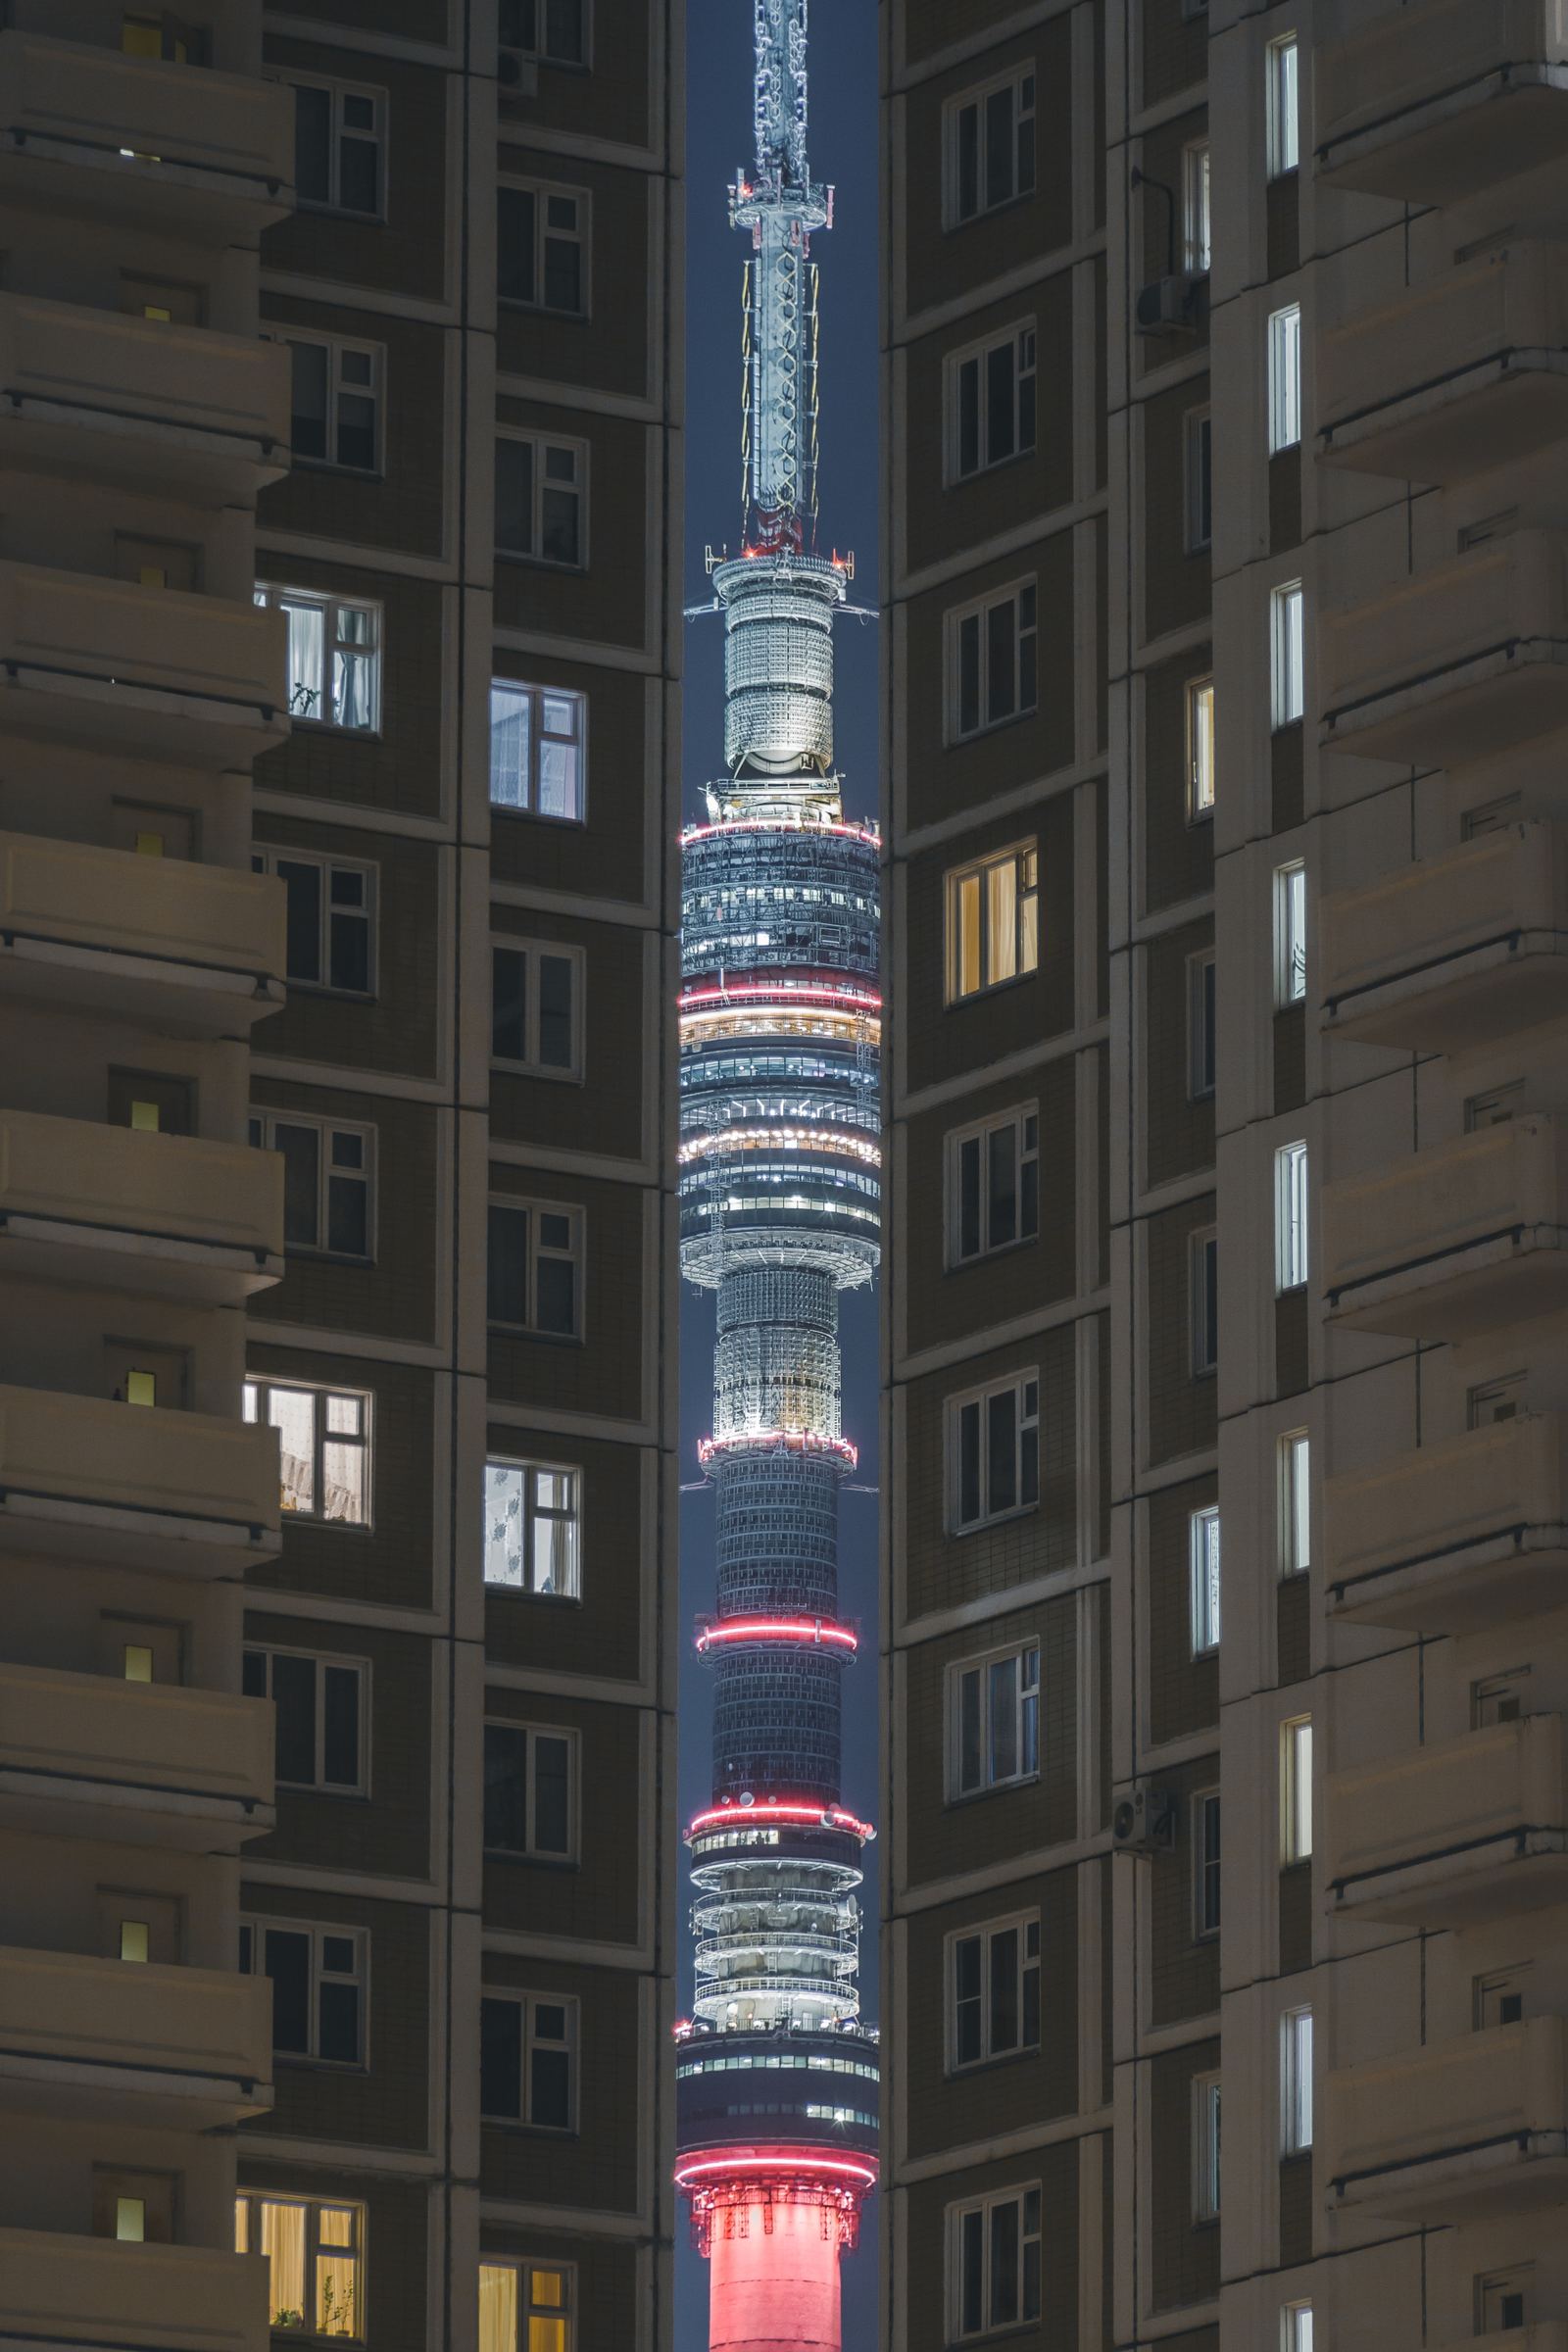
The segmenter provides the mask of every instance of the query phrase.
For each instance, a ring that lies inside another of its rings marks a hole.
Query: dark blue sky
[[[875,0],[818,0],[810,18],[810,155],[814,176],[836,184],[835,228],[812,241],[821,270],[821,443],[819,545],[856,552],[855,601],[875,608],[879,473],[877,128],[878,63]],[[704,547],[738,544],[740,516],[740,289],[746,243],[726,222],[725,184],[753,159],[751,0],[688,0],[686,601],[705,597]],[[865,1657],[846,1681],[845,1801],[863,1817],[876,1814],[877,1501],[874,1494],[846,1494],[841,1511],[842,1612],[860,1623]],[[874,814],[878,788],[878,667],[875,624],[843,620],[837,631],[836,739],[849,814]],[[701,785],[722,770],[722,628],[714,615],[687,624],[684,728],[687,815],[702,815]],[[861,1448],[858,1484],[877,1481],[877,1357],[875,1299],[864,1293],[844,1295],[845,1428]],[[711,1425],[712,1301],[685,1290],[682,1322],[682,1479],[696,1479],[695,1443]],[[681,1682],[680,1796],[683,1820],[709,1800],[710,1786],[710,1680],[687,1652]],[[681,1609],[685,1624],[713,1604],[712,1499],[699,1491],[682,1496]],[[846,2352],[868,2352],[876,2340],[876,2215],[870,2208],[861,2251],[845,2270]],[[683,2221],[677,2279],[677,2352],[707,2352],[705,2269],[685,2249]],[[877,2016],[876,1855],[869,1849],[862,1984],[866,2015]],[[681,2002],[690,1999],[690,1952],[683,1933]]]

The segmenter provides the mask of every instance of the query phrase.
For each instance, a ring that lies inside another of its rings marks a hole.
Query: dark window
[[[484,1846],[494,1850],[520,1853],[527,1851],[526,1732],[523,1728],[488,1723],[484,1727]]]
[[[248,1648],[243,1652],[242,1690],[248,1695],[272,1698],[275,1710],[274,1772],[279,1783],[342,1792],[361,1788],[361,1668],[298,1654]]]
[[[480,2106],[482,2115],[507,2120],[521,2120],[521,2091],[523,2010],[521,2003],[511,2000],[482,1999],[480,2018]]]

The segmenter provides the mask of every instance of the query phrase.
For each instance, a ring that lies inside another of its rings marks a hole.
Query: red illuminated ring
[[[739,1618],[717,1621],[701,1629],[695,1644],[700,1655],[714,1645],[747,1641],[795,1642],[804,1646],[831,1647],[851,1656],[858,1651],[858,1636],[848,1628],[826,1621],[808,1618],[788,1619]]]
[[[873,2159],[850,2159],[836,2154],[816,2153],[807,2144],[798,2149],[777,2147],[678,2160],[674,2175],[675,2183],[682,2188],[748,2176],[765,2175],[815,2178],[824,2176],[866,2192],[876,2185],[879,2168]]]
[[[868,1841],[874,1838],[877,1831],[841,1807],[825,1806],[805,1800],[761,1798],[754,1806],[723,1805],[713,1806],[694,1817],[686,1836],[691,1840],[718,1830],[751,1826],[765,1828],[783,1823],[792,1826],[825,1827]]]
[[[723,822],[690,826],[681,833],[682,844],[714,836],[741,833],[783,833],[808,840],[819,834],[855,839],[873,847],[880,847],[881,837],[878,829],[850,823],[829,821],[789,824],[777,820],[736,819]]]

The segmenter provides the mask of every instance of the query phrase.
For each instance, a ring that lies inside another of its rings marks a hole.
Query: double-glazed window
[[[1193,1798],[1192,1833],[1194,1874],[1194,1939],[1202,1940],[1218,1934],[1221,1926],[1221,1797],[1218,1789],[1200,1790]]]
[[[1034,710],[1037,706],[1037,592],[1031,580],[947,615],[949,742],[958,742]]]
[[[1281,1851],[1283,1865],[1288,1867],[1309,1860],[1313,1849],[1313,1745],[1311,1718],[1303,1717],[1287,1720],[1281,1727],[1280,1743]]]
[[[507,435],[495,443],[495,545],[498,555],[577,569],[585,568],[587,559],[587,447],[584,443],[538,436]]]
[[[1301,582],[1286,583],[1272,591],[1270,603],[1271,640],[1271,701],[1272,724],[1275,730],[1301,722],[1304,710],[1304,602]]]
[[[1299,1429],[1281,1436],[1277,1448],[1278,1554],[1279,1573],[1283,1577],[1304,1574],[1310,1567],[1310,1455],[1308,1432]]]
[[[580,1594],[580,1472],[574,1468],[494,1458],[486,1462],[484,1497],[484,1584],[542,1596],[574,1598]]]
[[[368,865],[315,857],[289,849],[253,852],[252,870],[272,875],[284,883],[286,895],[285,972],[289,983],[366,997],[374,991],[375,868]]]
[[[1039,1225],[1039,1117],[1033,1108],[1014,1110],[948,1137],[949,1262],[956,1266],[1037,1236]]]
[[[258,583],[253,594],[256,605],[284,612],[287,624],[288,712],[294,721],[364,733],[375,733],[380,723],[381,655],[381,607],[375,603],[353,601],[270,583]]]
[[[483,1843],[487,1850],[522,1857],[560,1861],[571,1859],[575,1847],[573,1811],[575,1738],[571,1733],[489,1720],[484,1725]]]
[[[1211,948],[1189,956],[1186,965],[1188,997],[1188,1100],[1198,1102],[1213,1096],[1216,1082],[1216,956]]]
[[[1267,332],[1268,454],[1274,455],[1299,444],[1301,437],[1301,320],[1299,305],[1291,305],[1269,315]]]
[[[1270,43],[1266,52],[1266,133],[1267,171],[1271,179],[1299,169],[1298,52],[1297,34],[1289,33]]]
[[[485,2260],[479,2265],[478,2352],[575,2352],[575,2268],[521,2260],[500,2262]]]
[[[1016,845],[970,865],[950,870],[946,879],[947,995],[951,1004],[1035,972],[1039,959],[1038,851],[1033,843]]]
[[[359,1663],[287,1650],[249,1646],[242,1652],[242,1690],[247,1696],[270,1697],[275,1707],[275,1777],[280,1784],[337,1794],[362,1794],[367,1788],[365,1685],[368,1669]]]
[[[580,1014],[582,957],[579,950],[560,945],[528,942],[492,948],[492,1059],[542,1074],[568,1077],[581,1075]]]
[[[518,2123],[534,2129],[565,2132],[575,2130],[575,2070],[577,2008],[575,2000],[545,1994],[483,1994],[480,2005],[480,2112],[485,2119]]]
[[[373,1256],[374,1238],[373,1201],[375,1128],[368,1126],[350,1126],[289,1114],[255,1111],[248,1122],[251,1145],[280,1152],[284,1165],[284,1249],[362,1259]]]
[[[950,1676],[952,1792],[956,1798],[1033,1779],[1039,1767],[1040,1650],[1036,1642],[954,1668]]]
[[[493,1200],[488,1210],[487,1309],[490,1324],[560,1338],[581,1337],[582,1211],[563,1204]]]
[[[1036,330],[1032,321],[948,359],[949,478],[960,480],[1033,451],[1036,444]]]
[[[1275,1154],[1276,1290],[1281,1294],[1305,1286],[1308,1276],[1309,1191],[1307,1144],[1298,1139],[1279,1148]]]
[[[1306,875],[1304,862],[1297,860],[1276,869],[1274,880],[1275,988],[1276,1006],[1281,1008],[1305,999],[1307,927]]]
[[[1216,1504],[1190,1513],[1189,1547],[1190,1593],[1190,1648],[1195,1659],[1217,1651],[1221,1637],[1220,1516]]]
[[[1221,2187],[1221,2085],[1218,2074],[1197,2076],[1192,2082],[1193,2119],[1192,2194],[1194,2220],[1201,2224],[1219,2219]]]
[[[1309,2006],[1286,2012],[1281,2019],[1280,2101],[1282,2153],[1290,2156],[1309,2150],[1313,2143],[1313,2015]]]
[[[295,80],[296,122],[295,167],[298,201],[302,208],[328,210],[372,219],[380,219],[384,204],[385,94],[382,90],[331,81]]]
[[[1190,143],[1183,151],[1183,207],[1184,268],[1190,275],[1204,275],[1210,269],[1211,249],[1210,158],[1209,142],[1205,139]]]
[[[256,1377],[245,1380],[243,1391],[244,1421],[268,1423],[279,1432],[281,1507],[284,1514],[345,1525],[368,1526],[370,1519],[370,1444],[371,1396],[362,1392],[346,1392]]]
[[[293,459],[365,473],[377,473],[381,464],[380,426],[383,348],[332,337],[291,336],[291,446]]]
[[[291,2329],[314,2335],[359,2339],[365,2336],[363,2271],[365,2217],[362,2207],[318,2199],[243,2191],[236,2198],[235,2251],[260,2255],[268,2262],[268,2314],[272,2330]]]
[[[1039,1382],[1032,1373],[1004,1381],[968,1396],[949,1400],[950,1526],[961,1534],[1039,1503]]]
[[[1209,409],[1190,411],[1184,420],[1184,484],[1185,545],[1188,553],[1198,553],[1210,547],[1212,536],[1212,422]]]
[[[983,88],[965,92],[948,104],[944,114],[945,225],[952,228],[1034,191],[1036,172],[1036,88],[1033,71],[1023,71]]]
[[[1197,822],[1210,818],[1215,806],[1216,789],[1215,695],[1213,677],[1205,676],[1188,681],[1185,690],[1189,822]]]
[[[1039,2319],[1041,2310],[1041,2250],[1042,2191],[1037,2185],[995,2193],[949,2209],[949,2339],[962,2341]]]
[[[1204,1378],[1217,1372],[1218,1303],[1217,1284],[1218,1254],[1217,1229],[1205,1228],[1192,1233],[1189,1243],[1189,1325],[1191,1372],[1195,1378]]]
[[[510,680],[492,679],[490,694],[490,800],[493,807],[581,823],[585,810],[586,698],[576,691],[537,687]]]
[[[588,63],[589,0],[499,0],[499,34],[501,46],[526,58],[548,64],[582,66]]]
[[[275,2051],[330,2064],[358,2067],[364,2064],[366,1938],[362,1931],[274,1921],[265,1917],[242,1918],[239,1933],[240,1973],[266,1975],[272,1985],[272,2046]]]
[[[1282,2307],[1280,2352],[1313,2352],[1313,2306],[1309,2301],[1296,2301]],[[1524,2325],[1523,2320],[1499,2325]],[[1477,2333],[1491,2331],[1478,2325]]]
[[[1041,1927],[1038,1913],[1031,1913],[949,1937],[949,2064],[952,2071],[1040,2047]]]
[[[585,317],[588,307],[588,247],[589,198],[585,192],[545,184],[503,183],[497,190],[498,295],[501,300],[573,317]]]

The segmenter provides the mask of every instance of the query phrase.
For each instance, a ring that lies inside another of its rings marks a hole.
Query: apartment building
[[[1094,2344],[1443,2343],[1563,2323],[1564,2075],[1561,1513],[1560,932],[1563,589],[1558,330],[1568,68],[1560,11],[1529,0],[1208,0],[972,7],[887,0],[885,53],[890,1146],[885,1235],[885,2342],[902,2352],[1003,2334]]]
[[[673,1521],[671,1129],[680,369],[678,6],[558,0],[332,0],[296,15],[226,0],[173,13],[98,0],[13,0],[0,40],[8,127],[0,328],[7,354],[0,792],[5,996],[0,1523],[5,1532],[0,1734],[7,1891],[0,1997],[14,2131],[0,2197],[0,2331],[22,2339],[259,2352],[269,2333],[533,2352],[670,2342]]]

